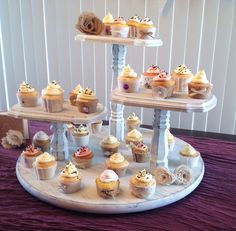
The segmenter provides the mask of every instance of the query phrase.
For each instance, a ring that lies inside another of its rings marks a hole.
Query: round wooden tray
[[[129,190],[129,181],[132,175],[144,168],[149,169],[149,163],[135,163],[132,159],[131,151],[129,149],[125,144],[122,144],[120,151],[130,163],[126,176],[120,178],[120,185],[121,193],[114,199],[104,199],[98,196],[96,190],[95,180],[105,168],[105,159],[106,159],[100,149],[99,144],[103,137],[108,134],[108,127],[103,127],[101,133],[95,135],[91,135],[90,140],[90,148],[94,151],[95,155],[92,166],[88,169],[81,170],[82,176],[82,186],[79,192],[71,194],[64,194],[58,190],[58,182],[57,178],[61,169],[62,169],[65,164],[64,162],[58,162],[58,166],[56,174],[54,178],[50,180],[42,181],[38,180],[33,169],[26,168],[23,166],[21,157],[19,157],[16,166],[16,174],[19,181],[25,190],[34,196],[44,201],[56,206],[72,210],[95,213],[113,214],[138,212],[152,209],[164,206],[180,200],[192,192],[200,183],[204,174],[204,162],[200,157],[198,167],[193,170],[194,181],[188,185],[183,185],[157,186],[155,194],[153,197],[147,200],[134,197]],[[176,143],[173,151],[169,153],[169,167],[172,171],[181,164],[179,158],[179,151],[187,143],[182,140],[176,138]],[[144,137],[144,142],[150,145],[153,130],[143,129],[141,131]],[[71,147],[70,154],[76,149],[72,148]]]

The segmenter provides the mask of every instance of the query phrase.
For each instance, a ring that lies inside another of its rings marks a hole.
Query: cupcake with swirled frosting
[[[184,64],[180,65],[175,69],[171,75],[175,82],[175,86],[174,91],[178,92],[182,92],[187,93],[188,91],[188,84],[191,80],[193,77],[191,70]]]
[[[62,170],[58,178],[59,184],[59,189],[64,193],[68,194],[76,192],[80,189],[81,182],[82,176],[78,169],[76,167],[73,163],[69,162]]]
[[[50,148],[50,139],[48,135],[43,131],[39,131],[35,133],[33,137],[32,142],[35,147],[39,148],[44,152],[48,152]]]
[[[132,144],[130,143],[136,144],[140,142],[142,142],[143,138],[142,134],[136,129],[134,129],[130,131],[127,135],[125,139],[126,140],[126,144]]]
[[[135,175],[133,176],[132,177],[130,181],[130,190],[132,194],[136,197],[144,199],[149,198],[154,195],[156,187],[156,181],[154,177],[148,172],[144,169],[140,171]]]
[[[133,92],[137,92],[139,91],[140,83],[140,77],[138,77],[137,73],[128,65],[124,67],[120,75],[117,79],[118,83],[118,89],[123,92],[129,93]]]
[[[179,154],[180,154],[180,159],[181,163],[190,167],[191,168],[193,168],[197,166],[199,161],[200,155],[200,153],[196,150],[189,144],[187,144],[187,146],[186,144],[182,150],[181,150]]]
[[[103,20],[102,20],[104,24],[104,34],[107,35],[111,35],[111,26],[114,22],[114,20],[113,16],[109,11],[108,14],[104,16]]]
[[[38,156],[35,161],[33,165],[35,169],[36,174],[38,179],[43,180],[48,180],[54,177],[56,171],[57,165],[57,163],[54,156],[49,154],[48,152],[44,152],[44,153]]]
[[[72,140],[72,142],[75,147],[84,146],[88,145],[89,141],[89,132],[86,126],[85,126],[81,124],[80,123],[79,127],[73,129],[71,138]]]
[[[114,154],[110,156],[110,158],[106,160],[106,166],[107,168],[112,170],[120,177],[124,175],[125,175],[126,172],[128,167],[129,163],[124,157],[121,153],[114,153]]]
[[[144,19],[143,18],[137,28],[137,37],[141,39],[153,39],[155,38],[156,28],[154,24],[150,18],[146,17]]]
[[[100,146],[102,150],[103,151],[105,156],[109,157],[112,154],[118,152],[118,147],[119,149],[120,144],[119,140],[115,137],[111,135],[110,135],[106,137],[101,141]]]
[[[135,162],[141,163],[148,162],[150,159],[150,151],[148,146],[142,142],[139,143],[135,145],[131,145],[132,149],[133,158]]]
[[[110,27],[111,27],[111,33],[113,37],[120,37],[127,38],[129,34],[129,27],[123,17],[119,17],[115,19],[113,23],[112,23]]]
[[[98,195],[105,199],[109,199],[114,198],[119,194],[119,187],[120,183],[118,175],[112,170],[108,169],[106,171],[105,169],[97,179],[96,177],[96,186]]]
[[[37,106],[38,102],[39,94],[37,90],[36,90],[27,83],[23,81],[20,85],[18,91],[16,95],[17,95],[18,102],[21,106],[26,107],[33,107]]]
[[[212,88],[213,86],[209,81],[206,76],[206,74],[204,70],[200,70],[192,79],[191,82],[188,83],[188,93],[189,97],[197,99],[206,99],[210,97],[211,95]]]
[[[25,167],[30,168],[32,168],[37,156],[38,156],[43,153],[42,152],[41,149],[33,146],[34,145],[31,145],[27,146],[25,150],[23,150],[21,155],[23,158],[24,163]]]
[[[79,84],[69,93],[69,97],[70,103],[72,106],[76,106],[76,103],[77,95],[83,91],[83,89],[81,85]]]
[[[78,167],[79,168],[83,169],[88,168],[91,166],[92,160],[94,156],[93,152],[92,151],[89,147],[85,146],[81,146],[73,155],[73,159],[74,161]]]
[[[152,64],[154,65],[149,66],[147,70],[142,74],[142,82],[145,88],[146,88],[150,89],[151,87],[151,83],[154,77],[157,77],[158,75],[161,71],[161,70],[156,64]]]
[[[171,133],[169,129],[167,130],[168,144],[169,151],[172,151],[174,148],[175,142],[175,138],[173,134]]]
[[[43,105],[47,113],[48,112],[52,113],[57,112],[61,112],[63,109],[64,95],[64,91],[58,83],[55,80],[48,84],[46,88],[42,90],[42,95]]]
[[[138,116],[133,112],[134,113],[132,113],[127,117],[126,122],[127,127],[128,131],[130,131],[134,129],[139,129],[140,127],[141,122]]]
[[[86,114],[95,113],[97,110],[98,99],[97,99],[96,95],[91,88],[86,88],[77,95],[76,103],[78,107],[79,112],[86,113]]]
[[[135,15],[128,19],[127,24],[129,27],[129,37],[137,37],[137,27],[139,26],[142,19],[137,15]]]
[[[175,85],[175,82],[171,77],[166,71],[162,71],[154,78],[153,79],[151,83],[152,91],[153,98],[154,97],[160,99],[168,98],[172,96]]]

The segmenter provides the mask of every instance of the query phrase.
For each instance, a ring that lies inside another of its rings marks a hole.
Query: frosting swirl
[[[187,74],[191,74],[192,73],[190,69],[189,70],[185,64],[181,64],[183,65],[179,65],[174,71],[175,73],[180,74],[186,75]]]
[[[135,121],[139,120],[138,116],[136,116],[136,114],[134,112],[130,114],[127,118],[127,120],[130,120]]]
[[[82,124],[80,124],[79,127],[74,129],[73,132],[75,134],[87,135],[88,134],[88,130],[87,127]]]
[[[128,25],[136,24],[141,22],[142,19],[137,15],[133,16],[128,19]]]
[[[157,65],[154,64],[152,65],[147,69],[146,73],[153,74],[158,74],[162,71],[161,70]]]
[[[134,129],[128,133],[127,136],[128,138],[133,139],[138,139],[142,137],[142,134],[136,129]]]
[[[34,147],[33,145],[28,145],[30,146],[27,146],[25,150],[23,152],[24,155],[29,156],[34,156],[40,153],[38,152],[41,152],[41,149],[39,148]]]
[[[195,83],[199,83],[208,84],[209,82],[206,77],[205,71],[204,70],[200,70],[194,77],[191,82]]]
[[[117,164],[120,163],[124,162],[125,159],[123,155],[120,154],[122,153],[114,153],[109,159],[111,163]]]
[[[117,138],[111,135],[109,135],[109,136],[103,139],[102,142],[102,143],[107,144],[113,144],[117,142],[119,140]]]
[[[189,144],[187,144],[183,149],[182,151],[181,149],[181,154],[185,156],[196,156],[197,151]]]
[[[78,94],[82,92],[83,90],[82,86],[79,84],[73,89],[72,93]]]
[[[108,14],[104,16],[103,21],[103,23],[113,23],[114,21],[113,15],[112,15],[109,11]]]
[[[79,93],[78,92],[77,99],[81,98],[90,99],[96,99],[96,95],[93,91],[93,90],[89,88],[86,88],[83,90]]]
[[[64,91],[58,83],[54,80],[55,81],[53,81],[47,85],[46,89],[44,89],[44,94],[49,95],[61,95]]]
[[[116,24],[119,24],[126,25],[126,22],[123,17],[120,16],[114,20],[115,25]]]
[[[107,183],[111,182],[116,181],[119,179],[118,175],[112,170],[106,169],[108,170],[104,170],[100,176],[99,178],[101,182]]]
[[[147,17],[145,17],[145,18],[141,20],[141,24],[144,25],[152,26],[153,24],[152,20]]]
[[[20,84],[19,89],[18,91],[24,93],[29,93],[34,91],[36,90],[29,85],[29,84],[24,81]]]
[[[36,159],[36,163],[48,163],[54,161],[55,161],[55,157],[49,154],[48,152],[44,152],[43,154],[39,155]]]
[[[135,147],[137,149],[141,150],[145,150],[149,147],[147,145],[142,142],[138,143]]]
[[[137,77],[137,73],[135,72],[134,71],[129,65],[128,65],[124,67],[121,73],[121,76],[128,77]]]
[[[167,81],[171,79],[171,76],[169,75],[168,74],[166,71],[161,71],[157,76],[153,78],[153,81]]]
[[[136,179],[141,182],[143,183],[147,183],[152,181],[153,177],[152,176],[149,172],[146,171],[146,169],[144,169],[140,171],[136,174]]]
[[[75,152],[74,156],[78,158],[87,156],[91,154],[91,150],[86,146],[82,146]]]
[[[60,175],[60,176],[68,178],[72,178],[76,177],[81,178],[81,174],[73,163],[69,162],[64,168],[61,172]]]
[[[49,139],[49,137],[45,132],[41,131],[38,132],[34,135],[33,140],[43,140],[44,141]]]

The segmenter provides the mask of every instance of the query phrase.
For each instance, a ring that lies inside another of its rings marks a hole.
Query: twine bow
[[[146,35],[147,36],[148,36],[152,38],[153,39],[154,39],[153,32],[148,32],[140,31],[141,39],[144,39]]]

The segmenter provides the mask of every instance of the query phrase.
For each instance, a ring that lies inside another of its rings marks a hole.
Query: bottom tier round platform
[[[113,214],[138,212],[152,209],[164,206],[180,200],[192,192],[200,183],[204,174],[204,162],[200,157],[198,167],[194,169],[193,174],[194,179],[192,183],[188,185],[183,185],[157,186],[155,194],[152,198],[146,199],[140,199],[133,196],[129,190],[129,181],[132,175],[144,168],[149,169],[149,163],[135,163],[132,159],[131,151],[129,149],[125,144],[122,144],[120,151],[130,163],[128,170],[125,176],[120,178],[120,185],[121,193],[114,199],[104,199],[98,196],[96,190],[95,180],[105,168],[105,159],[99,147],[99,144],[103,137],[108,134],[108,127],[104,127],[101,133],[97,135],[91,135],[90,140],[90,148],[94,151],[95,155],[92,166],[88,169],[81,169],[82,177],[82,186],[79,192],[71,194],[64,194],[58,190],[58,185],[57,176],[65,164],[64,162],[58,162],[58,166],[56,176],[50,180],[41,181],[37,179],[35,174],[34,169],[24,168],[21,157],[19,157],[16,166],[16,174],[19,181],[25,190],[34,196],[44,201],[59,207],[79,211],[95,213]],[[173,151],[169,155],[169,167],[172,171],[181,164],[179,158],[179,151],[187,143],[182,140],[176,138],[176,143]],[[142,129],[142,133],[144,136],[144,143],[151,144],[152,131],[147,129]],[[74,151],[72,147],[70,154]]]

